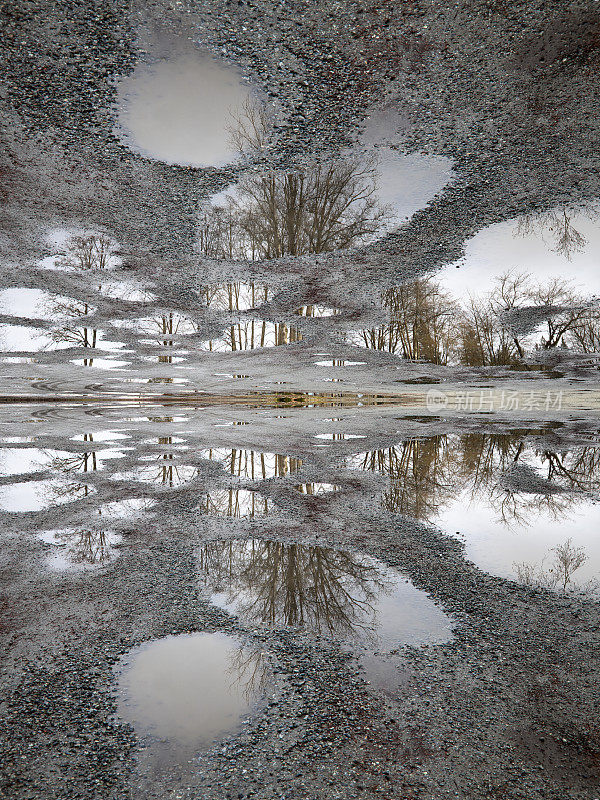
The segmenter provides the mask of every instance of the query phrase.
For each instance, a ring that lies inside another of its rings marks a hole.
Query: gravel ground
[[[526,440],[554,450],[597,446],[597,358],[557,353],[546,372],[466,369],[404,362],[391,354],[349,347],[342,334],[381,320],[380,293],[403,278],[428,274],[462,257],[466,240],[492,223],[560,206],[579,209],[598,197],[599,16],[594,3],[570,2],[300,2],[30,2],[2,4],[0,214],[0,286],[40,288],[93,304],[91,321],[125,344],[129,365],[93,375],[66,362],[77,350],[40,352],[33,363],[2,363],[0,423],[2,437],[36,436],[38,448],[85,455],[92,447],[72,437],[111,429],[130,436],[119,471],[159,452],[158,440],[177,435],[190,441],[183,461],[198,468],[193,482],[174,488],[109,479],[117,464],[85,476],[92,493],[59,507],[21,513],[2,512],[0,627],[3,693],[0,699],[1,796],[15,800],[82,798],[403,798],[595,799],[600,787],[600,730],[597,712],[600,633],[597,602],[532,588],[486,574],[466,559],[460,542],[428,524],[384,510],[380,478],[344,468],[344,455],[453,432],[501,434],[518,426]],[[393,135],[398,147],[451,158],[457,179],[405,224],[375,244],[337,253],[246,264],[205,260],[195,251],[197,204],[263,165],[304,165],[314,152],[331,154],[355,142],[369,112],[397,102],[408,123]],[[198,590],[198,551],[205,543],[249,538],[316,545],[372,556],[399,570],[453,617],[456,633],[448,644],[398,648],[389,658],[398,679],[385,693],[368,684],[356,658],[335,636],[252,624],[215,607]],[[267,94],[278,123],[262,156],[224,168],[173,167],[133,153],[114,136],[114,77],[130,73],[154,30],[196,41],[238,68]],[[263,701],[241,728],[201,753],[193,770],[157,773],[147,766],[141,739],[115,716],[115,663],[135,645],[173,633],[217,630],[234,634],[260,654],[270,671]],[[197,288],[228,279],[268,283],[274,298],[260,310],[260,319],[298,323],[305,338],[297,344],[244,353],[199,353],[193,345],[220,332],[231,317],[204,307]],[[274,511],[263,518],[236,520],[202,514],[198,498],[232,485],[222,469],[198,456],[208,446],[251,448],[303,458],[299,476],[239,484],[272,500]],[[133,496],[156,503],[148,512],[110,524],[122,537],[115,559],[97,568],[50,571],[39,532],[87,524],[99,506]],[[47,235],[56,228],[104,232],[116,242],[122,263],[110,277],[138,280],[155,298],[139,304],[105,297],[88,275],[40,269],[39,260],[55,253]],[[424,391],[442,382],[447,390],[486,386],[563,391],[574,399],[565,409],[481,417],[451,409],[436,417],[424,408]],[[179,344],[192,350],[169,393],[185,393],[189,405],[144,406],[136,379],[156,378],[142,390],[162,394],[174,367],[155,360],[157,349],[112,322],[173,311],[191,318],[199,331]],[[332,374],[352,397],[347,406],[279,408],[201,405],[189,392],[332,391]],[[292,488],[300,479],[335,483],[341,491],[320,497],[302,497]],[[294,309],[313,302],[341,309],[337,317],[312,320],[293,317]],[[106,404],[44,404],[42,399],[70,394],[105,398]],[[358,405],[357,393],[396,395],[397,406]],[[334,371],[314,365],[323,355],[366,362]],[[315,434],[340,430],[363,439],[334,441],[324,450]],[[514,471],[509,476],[513,491],[536,494]],[[131,395],[128,408],[108,405],[113,395]],[[57,478],[54,466],[24,477]],[[2,323],[32,323],[3,310]],[[28,404],[4,404],[16,395],[30,398]],[[0,489],[24,478],[5,475]]]

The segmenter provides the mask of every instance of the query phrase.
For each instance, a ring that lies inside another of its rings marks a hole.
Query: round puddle
[[[262,694],[265,672],[260,653],[254,653],[234,638],[220,633],[195,633],[167,637],[136,647],[119,662],[117,711],[121,718],[132,725],[139,737],[148,737],[153,741],[149,746],[166,761],[181,760],[181,754],[204,748],[239,725],[243,717],[254,710]]]

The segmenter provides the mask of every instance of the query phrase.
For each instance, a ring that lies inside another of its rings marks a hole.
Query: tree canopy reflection
[[[392,584],[381,565],[366,556],[303,544],[285,544],[254,539],[249,541],[213,542],[204,544],[200,551],[200,579],[204,588],[213,594],[223,594],[226,602],[236,613],[253,621],[278,626],[289,625],[310,627],[311,631],[347,635],[362,630],[368,631],[373,623],[375,600]]]

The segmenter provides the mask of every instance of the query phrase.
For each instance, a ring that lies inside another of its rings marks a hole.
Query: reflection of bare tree
[[[208,492],[204,500],[199,506],[199,510],[209,514],[238,518],[252,518],[270,513],[271,505],[268,499],[251,490],[230,488]]]
[[[114,248],[110,239],[104,234],[98,234],[71,236],[67,244],[65,254],[57,259],[57,265],[63,267],[85,271],[94,270],[104,270],[110,266],[110,261],[114,254]]]
[[[212,448],[198,452],[198,456],[221,463],[228,474],[240,478],[246,478],[252,480],[265,479],[273,477],[282,477],[297,472],[303,463],[301,459],[291,456],[245,449],[229,448]]]
[[[437,436],[425,439],[411,439],[388,449],[371,451],[360,456],[353,465],[367,470],[381,472],[389,477],[389,488],[384,494],[384,504],[389,511],[420,519],[429,519],[435,515],[442,502],[450,500],[458,488],[453,478],[455,453],[451,453],[447,436]]]
[[[55,298],[49,304],[49,311],[58,321],[57,327],[50,331],[50,336],[53,341],[59,343],[67,343],[85,348],[96,348],[98,336],[97,328],[86,326],[84,319],[95,311],[87,302],[66,298]],[[112,242],[104,235],[72,236],[68,242],[65,255],[57,260],[57,265],[81,271],[103,271],[109,267],[113,251]],[[83,358],[84,366],[93,366],[93,358]],[[97,289],[101,292],[102,286],[98,285]]]
[[[490,504],[507,526],[527,524],[532,516],[544,513],[558,519],[565,518],[570,509],[589,493],[600,489],[600,447],[586,447],[562,453],[548,449],[526,448],[522,431],[504,434],[468,434],[461,436],[439,436],[421,440],[409,440],[387,450],[376,450],[350,458],[348,465],[382,473],[389,477],[389,487],[384,493],[384,502],[389,511],[425,520],[434,520],[444,506],[461,494],[467,494],[472,501],[482,500]],[[525,458],[536,463],[530,470],[536,481],[535,491],[502,481],[502,477]]]
[[[433,363],[444,364],[448,361],[454,336],[452,320],[456,313],[456,305],[434,280],[428,279],[421,279],[389,289],[382,298],[382,304],[389,313],[390,319],[388,323],[379,327],[361,331],[358,338],[358,343],[370,348],[399,354],[404,358],[412,360],[424,359]]]
[[[56,543],[67,547],[67,560],[77,564],[103,564],[109,561],[113,557],[111,534],[104,530],[85,528],[68,529],[57,532],[55,537]]]
[[[232,655],[228,672],[231,677],[231,687],[238,685],[243,686],[243,694],[246,702],[250,703],[258,696],[263,695],[266,689],[269,677],[269,673],[265,653],[258,648],[245,645],[236,650]]]
[[[293,172],[273,170],[264,174],[249,177],[237,186],[234,194],[228,195],[221,205],[204,206],[200,215],[200,251],[207,256],[232,259],[238,258],[255,260],[328,252],[355,245],[370,238],[389,217],[388,211],[378,203],[374,165],[353,159],[325,162],[315,162],[305,169]],[[240,151],[261,150],[267,134],[268,121],[260,109],[248,106],[236,124],[233,139]]]
[[[585,249],[587,242],[586,238],[574,227],[573,218],[577,212],[567,206],[549,211],[526,214],[518,219],[515,236],[525,237],[534,234],[541,235],[543,239],[545,232],[549,233],[552,241],[552,250],[570,260],[574,253],[581,252]],[[588,216],[597,216],[596,211],[588,212]]]
[[[579,583],[574,578],[574,573],[589,559],[584,548],[573,546],[571,537],[563,543],[551,549],[540,564],[521,562],[513,564],[517,575],[517,580],[524,585],[554,589],[558,589],[563,592],[572,591],[590,594],[597,594],[600,587],[595,579],[584,583]],[[545,567],[545,561],[553,553],[552,562],[548,568]]]
[[[233,604],[237,613],[250,619],[273,625],[305,625],[317,632],[333,632],[346,635],[358,629],[368,628],[373,616],[373,601],[388,586],[389,580],[378,564],[367,557],[320,547],[296,544],[290,545],[270,541],[252,540],[251,541],[215,542],[204,544],[200,552],[200,575],[205,588],[214,593],[225,593],[228,604]]]
[[[533,321],[533,330],[528,336],[536,349],[548,350],[561,346],[575,345],[581,348],[589,339],[590,320],[597,320],[597,313],[573,290],[570,281],[556,278],[543,283],[534,284],[529,274],[507,272],[497,278],[495,288],[483,298],[471,298],[463,312],[460,328],[460,357],[463,363],[475,366],[502,365],[514,365],[519,363],[525,354],[526,347],[519,332],[513,329],[512,323],[515,313],[522,312],[530,315]]]

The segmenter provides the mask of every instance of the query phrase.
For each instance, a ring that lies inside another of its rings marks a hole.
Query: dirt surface
[[[457,532],[435,526],[435,507],[469,475],[483,473],[497,496],[549,504],[548,498],[598,500],[598,469],[577,483],[479,454],[476,465],[452,437],[502,450],[508,436],[519,454],[598,453],[599,355],[562,348],[528,353],[518,368],[430,363],[358,345],[354,333],[389,321],[381,296],[405,280],[434,274],[462,258],[468,240],[490,225],[555,209],[585,209],[599,197],[600,14],[592,2],[300,2],[32,2],[2,3],[0,96],[0,289],[41,290],[54,298],[43,314],[1,304],[0,325],[24,327],[50,339],[40,350],[27,333],[0,339],[0,641],[0,796],[11,800],[319,798],[590,800],[600,797],[600,625],[597,602],[589,592],[560,592],[490,575],[468,560]],[[375,241],[339,251],[250,261],[209,258],[198,252],[198,208],[217,193],[265,168],[309,169],[315,158],[332,159],[351,146],[358,152],[369,118],[391,107],[399,114],[385,138],[400,152],[444,156],[452,162],[454,179],[402,225]],[[244,539],[344,553],[354,562],[368,556],[399,572],[449,616],[454,634],[445,644],[407,644],[403,639],[383,654],[361,637],[341,636],[336,625],[285,624],[231,613],[202,590],[202,558]],[[117,79],[157,57],[152,43],[160,38],[204,48],[238,70],[266,97],[272,126],[263,149],[224,167],[198,168],[166,164],[130,151],[115,132]],[[265,675],[261,702],[240,725],[184,763],[156,770],[147,756],[148,742],[116,715],[116,665],[133,647],[162,637],[201,631],[229,633],[250,648]],[[64,269],[66,237],[86,234],[107,237],[114,262],[109,269]],[[207,301],[211,289],[234,283],[264,292],[236,308]],[[287,458],[270,472],[235,471],[233,452]],[[233,349],[219,344],[231,328],[271,338],[268,346]],[[439,440],[456,449],[452,488],[439,467]],[[386,457],[422,447],[397,475],[386,469]],[[537,320],[535,308],[511,316],[512,333],[529,330]],[[386,667],[384,686],[371,680],[364,665],[373,657]],[[297,314],[305,306],[336,310],[331,316]],[[81,330],[94,331],[94,352],[82,347]],[[71,324],[56,328],[67,298]],[[360,466],[369,453],[383,468]]]

